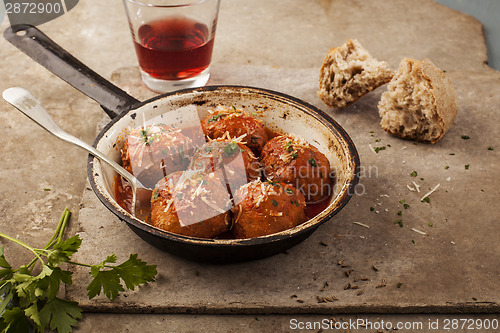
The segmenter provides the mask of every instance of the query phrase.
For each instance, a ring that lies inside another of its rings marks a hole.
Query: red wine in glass
[[[209,28],[204,24],[198,22],[186,17],[172,17],[150,22],[141,26],[135,39],[134,43],[141,69],[156,79],[167,80],[179,80],[191,78],[196,76],[209,67],[211,61],[214,39],[210,34]]]

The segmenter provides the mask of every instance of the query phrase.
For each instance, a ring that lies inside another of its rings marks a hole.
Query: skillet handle
[[[5,39],[53,73],[86,95],[98,102],[110,118],[114,118],[124,111],[130,110],[140,102],[89,68],[58,45],[39,30],[33,26],[25,24],[19,24],[7,28],[4,32]]]

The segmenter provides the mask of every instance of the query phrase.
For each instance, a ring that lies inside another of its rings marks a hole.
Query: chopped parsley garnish
[[[185,159],[184,150],[183,146],[181,144],[178,148],[178,151],[182,162]]]
[[[156,200],[159,196],[159,190],[157,189],[155,189],[152,196],[152,200]]]
[[[403,200],[400,200],[399,202],[400,204],[404,204],[405,202],[404,198]]]
[[[433,227],[433,223],[431,221],[430,223],[429,221],[428,226]]]
[[[373,207],[374,206],[370,207],[370,211],[374,211],[376,209]]]
[[[218,114],[214,115],[210,118],[209,119],[207,123],[210,123],[216,121],[221,117],[225,116],[225,114]]]
[[[395,221],[394,224],[397,224],[401,227],[403,227],[403,223],[401,219],[399,219]]]
[[[445,166],[445,168],[446,170],[450,168],[449,166]]]
[[[417,175],[418,175],[416,171],[413,171],[410,175],[413,177],[417,177]]]
[[[317,163],[315,159],[311,157],[311,158],[308,159],[309,164],[314,167],[317,167]]]
[[[147,144],[148,144],[148,136],[147,136],[149,129],[142,129],[140,132],[141,139]]]
[[[386,150],[386,147],[384,146],[380,146],[382,147],[375,147],[374,149],[376,153],[377,153],[382,150]]]
[[[462,135],[461,138],[465,140],[471,139],[470,138],[470,137],[466,135]]]
[[[402,283],[400,282],[398,282],[396,287],[399,289],[402,285]]]
[[[401,216],[402,215],[402,211],[399,211],[398,210],[397,215]]]
[[[285,190],[287,194],[292,195],[294,193],[293,190],[289,189],[287,189]]]
[[[493,151],[494,149],[495,148],[491,146],[487,148],[489,149],[487,150]]]
[[[292,152],[291,155],[292,159],[298,158],[296,157],[298,156],[297,152]]]
[[[236,142],[232,142],[228,144],[223,148],[224,153],[227,157],[231,156],[240,149],[237,143]]]
[[[456,153],[451,153],[448,155],[454,156],[455,154]]]
[[[407,209],[411,206],[408,204],[404,203],[403,205],[404,209]]]
[[[469,164],[466,164],[465,167],[466,170],[468,170],[470,166]]]
[[[293,150],[292,141],[287,141],[289,142],[286,142],[284,146],[288,152],[292,152]]]
[[[430,203],[430,198],[428,197],[426,197],[422,199],[422,202]]]
[[[272,202],[273,206],[276,206],[274,207],[278,206],[278,202],[277,201],[273,199]]]
[[[298,208],[299,206],[300,205],[298,201],[292,200],[291,199],[291,203],[296,205]]]

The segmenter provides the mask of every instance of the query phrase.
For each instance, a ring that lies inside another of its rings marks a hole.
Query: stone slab
[[[363,314],[356,315],[348,314],[312,315],[228,315],[221,316],[192,314],[188,315],[183,314],[161,315],[144,315],[138,314],[126,315],[87,313],[75,332],[133,332],[140,331],[145,333],[168,332],[184,333],[211,332],[244,333],[283,332],[295,332],[299,333],[314,332],[350,332],[354,333],[363,332],[386,332],[409,333],[421,332],[450,333],[450,328],[446,329],[445,324],[454,320],[458,323],[465,319],[470,320],[480,320],[477,325],[490,323],[490,329],[474,329],[475,333],[485,333],[492,332],[491,323],[498,319],[498,315],[486,314],[477,314],[473,316],[453,314],[415,314],[411,315]],[[453,333],[470,333],[473,329],[467,329],[469,322],[462,328],[460,324],[457,329],[453,329]],[[393,331],[390,327],[399,328]],[[450,323],[447,327],[451,327]]]
[[[79,217],[79,230],[84,246],[75,258],[99,262],[112,251],[125,261],[128,253],[137,253],[148,262],[158,264],[158,280],[137,292],[128,292],[113,302],[100,298],[88,301],[85,288],[89,280],[88,272],[75,270],[75,287],[67,288],[67,295],[91,311],[166,313],[280,313],[379,312],[402,313],[425,312],[500,312],[500,282],[495,278],[500,272],[498,262],[500,225],[495,205],[499,195],[498,131],[500,97],[492,92],[500,88],[500,73],[493,71],[482,73],[447,71],[459,97],[459,113],[454,126],[436,145],[416,144],[390,136],[380,128],[376,105],[385,87],[381,87],[346,109],[334,110],[325,107],[316,95],[317,69],[291,70],[257,66],[220,65],[213,68],[212,84],[226,83],[227,77],[231,77],[231,83],[256,86],[285,92],[320,107],[345,128],[358,148],[362,165],[360,184],[355,195],[343,210],[302,243],[283,254],[257,261],[220,266],[194,263],[172,256],[145,243],[101,205],[91,190],[85,190]],[[137,69],[123,68],[111,76],[137,96],[144,96]],[[438,183],[439,189],[430,196],[430,203],[420,202],[421,197]],[[385,146],[386,150],[374,153],[369,147]],[[332,302],[320,302],[325,296],[339,299]],[[403,221],[402,228],[394,222],[399,219]],[[461,139],[462,134],[470,136],[469,140]],[[413,171],[418,173],[417,177],[410,176]],[[410,206],[406,210],[401,200]]]

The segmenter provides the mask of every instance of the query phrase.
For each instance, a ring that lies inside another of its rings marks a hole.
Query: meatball
[[[266,131],[260,120],[258,120],[247,113],[234,107],[230,109],[219,106],[216,110],[211,113],[202,123],[202,127],[203,131],[209,138],[214,139],[220,138],[228,136],[228,139],[233,138],[237,138],[244,136],[242,141],[245,141],[245,145],[249,147],[256,156],[260,155],[262,149],[268,139]]]
[[[234,219],[232,231],[235,238],[249,238],[262,236],[275,233],[292,228],[302,223],[307,220],[305,213],[305,199],[303,195],[291,185],[278,182],[263,181],[257,180],[243,186],[236,192],[234,197],[235,205],[233,209]]]
[[[303,193],[308,203],[318,203],[330,197],[333,192],[333,184],[330,164],[327,158],[319,150],[302,139],[291,135],[275,137],[267,142],[261,153],[261,161],[264,171],[264,175],[267,179],[291,184]]]
[[[189,169],[196,170],[200,169],[206,172],[213,172],[217,170],[223,170],[225,176],[225,180],[233,193],[240,187],[248,182],[260,178],[260,164],[258,160],[249,148],[242,144],[233,140],[217,139],[208,142],[197,150],[193,158]]]
[[[180,129],[176,129],[166,125],[153,125],[132,130],[128,136],[121,152],[122,160],[122,164],[125,169],[135,175],[145,186],[152,187],[161,179],[172,172],[186,170],[190,161],[189,157],[192,153],[193,147],[191,139],[182,134]]]
[[[190,171],[173,173],[159,181],[156,185],[151,198],[151,224],[157,227],[176,234],[201,238],[215,238],[229,229],[231,217],[230,212],[232,205],[230,197],[220,178],[221,173],[212,173],[206,174]]]

